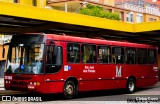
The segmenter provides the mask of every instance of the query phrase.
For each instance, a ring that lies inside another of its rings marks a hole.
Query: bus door
[[[62,47],[54,45],[55,44],[50,44],[46,46],[46,63],[45,74],[46,72],[45,77],[45,82],[49,83],[49,85],[54,86],[56,85],[52,85],[56,83],[54,82],[62,82],[61,79],[63,78],[62,74],[59,73],[59,72],[62,67]]]
[[[112,67],[114,74],[113,78],[115,86],[117,86],[114,88],[124,88],[125,84],[125,80],[124,79],[125,75],[126,65],[124,64],[125,60],[124,62],[125,58],[124,51],[124,47],[112,47],[112,60],[113,66]]]

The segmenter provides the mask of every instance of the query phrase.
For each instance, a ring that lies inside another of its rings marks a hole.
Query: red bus
[[[77,95],[79,91],[84,91],[101,90],[126,88],[127,93],[133,93],[137,88],[156,85],[158,78],[157,55],[158,48],[154,46],[127,42],[114,41],[98,39],[93,39],[77,37],[61,35],[48,34],[34,35],[36,34],[28,35],[14,35],[9,46],[8,56],[6,61],[5,76],[5,90],[18,90],[31,92],[46,93],[64,93],[66,98],[73,98]]]

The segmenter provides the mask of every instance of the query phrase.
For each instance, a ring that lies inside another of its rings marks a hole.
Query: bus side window
[[[98,62],[101,63],[110,63],[111,61],[111,51],[110,47],[106,46],[98,46]]]
[[[113,47],[112,50],[112,63],[117,64],[123,64],[124,62],[124,48],[118,47]]]
[[[97,61],[96,56],[96,45],[92,45],[84,44],[82,46],[82,57],[83,63],[96,63],[96,59]]]
[[[80,45],[76,43],[68,43],[67,46],[67,59],[68,63],[79,63],[80,61]]]
[[[88,46],[86,45],[82,45],[82,55],[83,63],[87,63],[89,61],[89,57]]]
[[[149,64],[153,64],[156,63],[156,51],[154,50],[148,50],[148,62]]]
[[[136,64],[136,49],[132,48],[126,48],[126,64]]]
[[[116,55],[112,55],[112,63],[115,64],[116,64]]]
[[[147,54],[147,49],[137,49],[137,56],[138,64],[147,64],[147,59],[148,61]]]

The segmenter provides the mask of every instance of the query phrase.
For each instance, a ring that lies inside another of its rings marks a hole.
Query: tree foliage
[[[99,17],[104,18],[115,20],[120,20],[120,16],[116,13],[109,12],[105,11],[103,7],[99,6],[96,6],[89,4],[85,6],[87,7],[85,8],[81,8],[79,12],[78,13],[87,15]]]

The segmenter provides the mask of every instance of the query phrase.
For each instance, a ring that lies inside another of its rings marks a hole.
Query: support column
[[[126,11],[122,11],[121,14],[121,20],[124,22],[126,22]]]
[[[147,18],[147,14],[145,12],[143,15],[143,22],[148,22]]]
[[[133,23],[136,23],[137,21],[137,13],[133,12]]]
[[[68,6],[66,1],[65,4],[65,12],[68,12]]]

